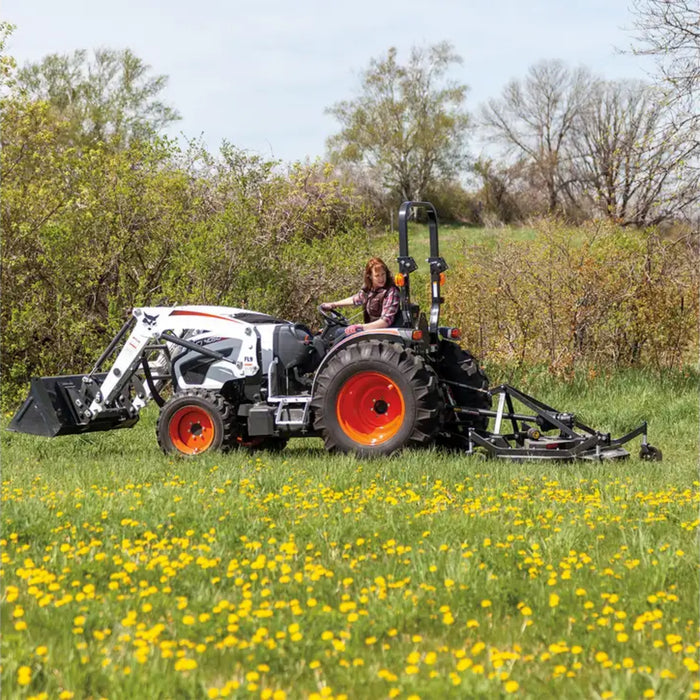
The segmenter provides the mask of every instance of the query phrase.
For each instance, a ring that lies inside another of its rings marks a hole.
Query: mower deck
[[[610,434],[595,430],[582,423],[572,413],[563,413],[524,393],[506,383],[488,391],[493,396],[499,396],[497,410],[473,409],[453,405],[459,424],[461,415],[468,419],[478,415],[494,420],[493,431],[481,430],[470,427],[462,433],[467,453],[471,455],[481,448],[489,457],[517,460],[556,460],[565,461],[582,460],[597,461],[628,458],[630,454],[623,446],[631,440],[642,435],[640,458],[659,461],[661,457],[661,451],[647,443],[647,422],[643,423],[620,438],[612,438]],[[515,408],[515,400],[532,413],[517,412]],[[511,432],[503,432],[502,427],[504,421],[509,427]]]

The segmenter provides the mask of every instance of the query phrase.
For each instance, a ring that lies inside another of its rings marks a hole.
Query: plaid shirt
[[[391,326],[399,309],[400,300],[398,287],[392,285],[384,290],[371,291],[368,293],[363,290],[352,296],[353,304],[357,306],[363,305],[366,310],[374,297],[381,292],[386,291],[385,295],[382,302],[381,318],[383,319]],[[373,321],[378,319],[369,319]]]

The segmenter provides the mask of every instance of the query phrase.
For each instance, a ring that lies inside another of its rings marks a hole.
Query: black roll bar
[[[439,246],[437,214],[434,206],[428,202],[405,201],[400,205],[398,221],[399,233],[399,255],[397,259],[399,270],[405,277],[405,284],[400,289],[400,306],[405,324],[413,326],[414,321],[411,310],[409,274],[417,269],[417,265],[414,259],[409,255],[408,238],[408,220],[411,209],[416,208],[421,208],[425,210],[428,216],[430,251],[430,255],[427,261],[430,267],[431,287],[431,304],[429,324],[429,331],[431,335],[431,342],[436,342],[439,319],[440,306],[444,300],[440,293],[440,274],[448,269],[448,265],[439,254]]]

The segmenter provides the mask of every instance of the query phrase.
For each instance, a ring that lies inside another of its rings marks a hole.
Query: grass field
[[[495,247],[504,241],[533,241],[537,235],[533,228],[511,226],[500,228],[471,227],[460,225],[440,224],[438,233],[440,253],[449,263],[458,261],[463,256],[465,246],[477,244]],[[427,274],[427,268],[424,264],[430,253],[428,225],[409,223],[409,253],[417,262],[420,270]],[[398,231],[385,231],[372,240],[372,244],[378,255],[384,259],[392,270],[396,267],[395,259],[398,254]]]
[[[536,698],[698,698],[698,428],[697,375],[658,376],[624,373],[564,385],[531,373],[527,387],[556,406],[577,411],[588,422],[617,433],[648,417],[651,441],[665,452],[662,464],[631,460],[607,464],[509,464],[427,451],[370,461],[325,454],[318,439],[293,441],[281,454],[239,452],[184,461],[160,455],[154,439],[155,411],[148,411],[134,430],[46,440],[2,432],[2,688],[4,697],[97,698],[331,698],[489,698],[505,696]]]

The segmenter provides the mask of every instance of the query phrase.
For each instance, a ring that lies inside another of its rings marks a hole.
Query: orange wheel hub
[[[402,392],[389,377],[378,372],[367,371],[358,373],[345,382],[338,393],[336,408],[338,423],[346,435],[357,443],[364,445],[377,445],[385,442],[395,436],[402,426],[405,415],[405,407]]]
[[[208,412],[198,406],[187,406],[178,410],[171,419],[168,426],[169,436],[174,447],[183,454],[193,454],[202,452],[209,448],[213,442],[215,434],[214,424]]]

